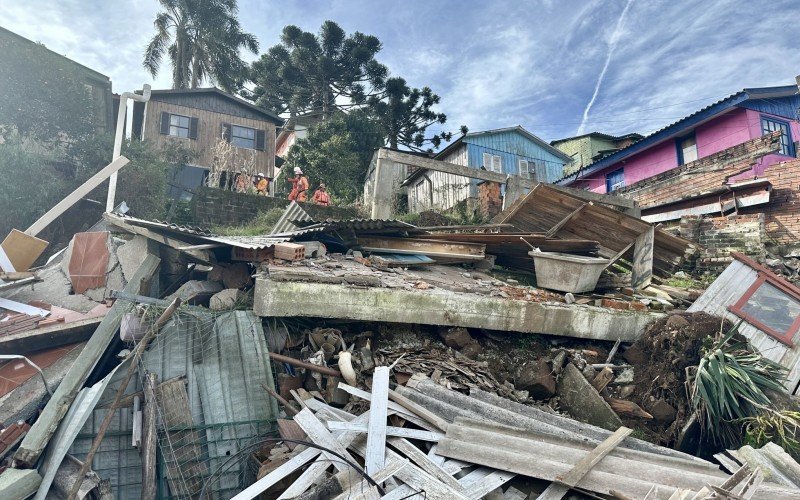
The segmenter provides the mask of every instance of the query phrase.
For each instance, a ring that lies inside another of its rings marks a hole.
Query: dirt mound
[[[421,227],[446,226],[453,224],[452,220],[446,216],[438,212],[427,210],[429,211],[424,211],[419,214],[419,218],[417,225]]]
[[[715,336],[721,331],[727,331],[731,325],[727,322],[723,325],[721,319],[702,312],[673,314],[659,320],[650,325],[645,332],[623,355],[628,362],[634,366],[634,380],[635,390],[630,399],[655,416],[654,420],[647,421],[646,428],[653,433],[653,438],[662,444],[669,446],[673,444],[689,414],[689,410],[685,387],[686,375],[686,368],[697,365],[701,356],[701,348],[706,338]]]

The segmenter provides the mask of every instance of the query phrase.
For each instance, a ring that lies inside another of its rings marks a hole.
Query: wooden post
[[[648,229],[637,237],[634,243],[634,257],[632,269],[632,288],[635,290],[640,290],[651,283],[653,270],[653,256],[655,227],[651,225]]]
[[[150,373],[145,377],[143,390],[145,403],[142,427],[142,445],[141,449],[142,465],[142,489],[141,500],[155,500],[157,492],[156,457],[157,429],[156,430],[157,409],[157,405],[155,393],[155,388],[157,384],[157,375]]]

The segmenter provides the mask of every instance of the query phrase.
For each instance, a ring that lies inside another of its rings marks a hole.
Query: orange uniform
[[[260,179],[256,186],[256,187],[258,194],[262,195],[266,195],[269,183],[269,181],[265,178],[261,178],[263,179]]]
[[[288,178],[288,182],[292,183],[292,189],[287,199],[295,201],[302,202],[307,201],[307,191],[309,188],[309,182],[307,177],[301,175],[293,178]]]
[[[324,190],[320,188],[316,190],[311,200],[316,204],[327,206],[330,204],[330,195]]]

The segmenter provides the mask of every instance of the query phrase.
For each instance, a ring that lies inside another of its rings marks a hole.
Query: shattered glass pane
[[[800,301],[783,292],[776,287],[765,282],[752,295],[742,307],[741,311],[752,318],[780,333],[787,333],[796,319],[800,314]]]

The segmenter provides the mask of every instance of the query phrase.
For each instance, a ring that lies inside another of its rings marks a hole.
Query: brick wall
[[[682,166],[616,190],[614,194],[638,201],[642,209],[678,202],[687,198],[724,189],[727,179],[739,173],[748,171],[758,159],[779,149],[779,136],[777,132],[770,135],[766,135],[740,144]]]
[[[501,188],[499,183],[486,181],[488,182],[483,182],[478,185],[478,195],[480,212],[484,219],[489,220],[495,217],[502,209],[502,205]]]
[[[793,160],[772,165],[765,169],[764,177],[768,179],[772,185],[772,191],[769,204],[764,206],[755,206],[744,209],[743,213],[763,213],[765,217],[765,231],[768,238],[767,244],[775,248],[776,253],[783,254],[800,248],[800,160]]]
[[[710,217],[688,216],[681,219],[678,232],[681,236],[696,242],[701,246],[695,265],[698,271],[710,270],[715,271],[722,271],[731,261],[730,252],[740,252],[762,261],[765,256],[765,247],[764,214],[749,214],[747,215],[733,215],[725,217]]]
[[[259,213],[268,211],[274,208],[284,209],[291,202],[287,199],[239,193],[208,187],[202,187],[197,190],[192,200],[192,210],[194,218],[196,224],[202,227],[208,227],[217,225],[228,226],[240,225],[246,223]],[[320,220],[329,218],[336,219],[346,219],[358,217],[357,211],[351,208],[339,207],[324,207],[308,203],[299,203],[302,207],[312,218]]]

